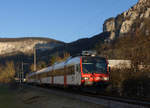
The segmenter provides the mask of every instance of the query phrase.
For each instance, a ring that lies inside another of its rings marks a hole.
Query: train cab
[[[107,86],[109,82],[109,69],[107,60],[105,58],[96,56],[93,53],[92,55],[87,53],[87,52],[85,53],[89,55],[86,55],[82,56],[80,60],[81,74],[81,84],[84,86],[98,86],[102,85],[103,86]]]

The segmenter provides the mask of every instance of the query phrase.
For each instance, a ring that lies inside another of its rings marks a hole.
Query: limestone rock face
[[[56,47],[57,46],[59,46],[63,44],[63,43],[55,41],[50,41],[38,39],[18,39],[14,41],[13,42],[10,38],[9,40],[9,42],[6,38],[4,42],[1,38],[0,41],[0,55],[4,55],[16,53],[19,53],[32,54],[33,52],[34,47],[38,48],[39,46],[41,49],[45,49],[49,48],[47,49],[52,49]]]
[[[115,19],[113,18],[109,18],[111,19],[106,20],[103,25],[103,31],[106,32],[106,31],[110,32],[115,31]]]
[[[135,22],[137,19],[150,18],[150,0],[139,0],[137,4],[136,4],[128,10],[117,16],[116,18],[112,18],[105,21],[103,27],[103,32],[110,32],[111,36],[110,34],[110,40],[114,39],[122,34],[129,33],[127,32],[133,31],[131,30],[135,28],[132,27]],[[142,27],[143,22],[142,21],[140,27]],[[115,37],[114,35],[115,33]],[[113,35],[113,39],[112,37]]]
[[[131,27],[133,23],[133,21],[131,20],[127,20],[123,22],[121,26],[120,33],[125,33],[129,32]]]

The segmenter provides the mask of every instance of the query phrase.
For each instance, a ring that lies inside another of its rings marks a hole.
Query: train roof
[[[81,63],[80,62],[80,58],[83,57],[91,58],[89,57],[93,58],[93,56],[89,56],[79,55],[81,56],[71,57],[70,57],[66,60],[62,62],[57,62],[53,65],[42,69],[36,72],[34,72],[28,75],[31,76],[36,74],[45,73],[43,72],[48,72],[54,69],[55,70],[56,69],[60,69],[65,67],[63,66],[69,66],[77,64]],[[104,60],[104,57],[94,56],[94,58],[99,57],[99,58],[103,58]]]
[[[61,62],[56,64],[55,64],[52,66],[54,70],[55,69],[59,69],[64,68],[65,64],[65,62]]]
[[[29,76],[32,76],[33,75],[42,73],[47,72],[53,69],[52,68],[51,66],[48,67],[44,68],[35,72],[30,73]]]

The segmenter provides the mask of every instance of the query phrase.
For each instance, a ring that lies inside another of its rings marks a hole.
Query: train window
[[[66,71],[67,69],[66,73],[67,75],[74,74],[75,70],[75,66],[71,66],[67,67]]]
[[[64,72],[65,72],[63,68],[61,69],[57,69],[53,71],[51,75],[56,76],[61,76],[65,74]],[[50,75],[50,74],[49,73],[49,75]]]
[[[80,73],[80,64],[77,64],[76,67],[76,71]]]
[[[94,73],[92,72],[97,73],[102,73],[106,74],[107,72],[107,63],[105,59],[106,58],[94,57],[85,57],[87,58],[83,58],[82,64],[83,68],[83,72],[86,73]]]

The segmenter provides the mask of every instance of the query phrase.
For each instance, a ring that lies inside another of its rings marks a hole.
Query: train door
[[[75,84],[77,85],[81,85],[81,77],[80,64],[76,64],[75,67]]]

